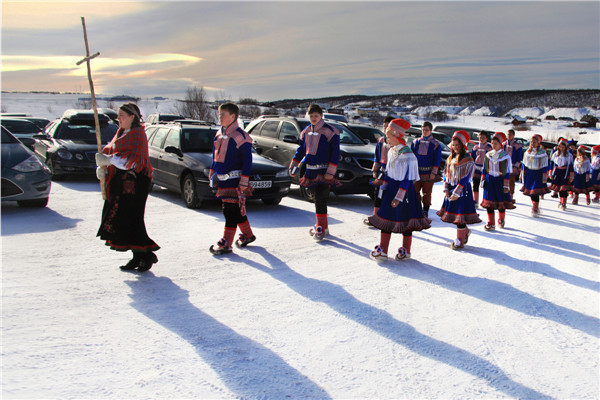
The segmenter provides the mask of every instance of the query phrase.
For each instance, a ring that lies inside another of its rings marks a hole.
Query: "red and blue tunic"
[[[472,181],[475,168],[475,164],[472,157],[467,155],[460,160],[450,157],[447,160],[444,179],[444,191],[449,194],[444,199],[441,209],[436,213],[440,217],[443,222],[451,223],[457,225],[473,224],[482,222],[475,210],[475,205],[472,188]],[[449,198],[453,195],[457,196],[457,199],[453,201]]]
[[[431,135],[428,137],[421,137],[413,141],[411,145],[411,149],[415,155],[417,159],[419,170],[420,181],[427,182],[431,181],[438,182],[442,180],[442,177],[438,175],[438,170],[442,160],[441,147],[438,141]],[[437,177],[434,179],[430,178],[433,173]]]
[[[301,132],[299,140],[299,146],[291,162],[290,169],[298,167],[300,163],[304,163],[306,167],[303,175],[300,179],[300,185],[307,187],[323,184],[335,187],[341,185],[337,179],[327,180],[323,177],[326,173],[335,176],[340,157],[340,138],[339,131],[334,127],[321,120],[316,126],[309,125]]]
[[[414,181],[419,180],[419,172],[417,159],[408,146],[401,144],[393,147],[389,150],[382,203],[376,215],[369,217],[369,222],[374,226],[385,232],[402,233],[424,230],[430,227],[431,221],[425,216],[414,185]],[[391,205],[394,200],[400,201],[396,208]]]
[[[508,209],[515,209],[509,191],[509,181],[512,170],[512,162],[509,154],[503,150],[498,151],[492,150],[486,154],[482,172],[483,200],[481,204],[483,208],[498,210],[502,212]]]
[[[484,145],[478,144],[474,146],[471,152],[471,157],[474,161],[474,171],[473,178],[478,180],[480,179],[486,154],[493,149],[491,144],[487,141]]]
[[[252,141],[249,134],[239,127],[237,121],[225,128],[221,128],[215,136],[214,141],[213,162],[210,170],[209,177],[215,184],[217,188],[217,192],[216,197],[226,202],[237,202],[239,198],[237,187],[248,188],[251,171],[252,161]]]
[[[503,144],[503,149],[507,152],[510,157],[512,161],[512,175],[517,177],[520,172],[522,159],[523,159],[523,148],[521,143],[514,139],[510,140],[506,140]]]
[[[537,148],[531,148],[524,152],[522,164],[522,180],[523,184],[520,190],[524,195],[529,196],[542,195],[550,192],[547,183],[549,165],[547,152],[543,148],[539,147]]]

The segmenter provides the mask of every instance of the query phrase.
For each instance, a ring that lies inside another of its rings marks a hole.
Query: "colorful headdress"
[[[388,126],[388,129],[391,129],[396,137],[400,139],[403,138],[404,135],[411,125],[409,122],[399,118],[395,119],[393,119]]]
[[[469,142],[470,138],[469,133],[463,130],[458,130],[460,131],[455,131],[452,137],[454,140],[454,138],[458,138],[461,142],[466,150],[467,150],[467,143]]]
[[[502,132],[495,132],[492,138],[492,140],[494,139],[498,140],[501,144],[505,142],[506,140],[506,135]]]

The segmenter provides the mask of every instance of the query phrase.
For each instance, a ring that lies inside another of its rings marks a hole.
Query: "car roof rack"
[[[71,120],[94,120],[94,111],[85,109],[67,109],[63,114],[61,118]],[[98,118],[100,122],[106,122],[110,120],[110,119],[106,114],[98,112]]]

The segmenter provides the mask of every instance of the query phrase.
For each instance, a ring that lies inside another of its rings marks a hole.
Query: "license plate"
[[[272,186],[272,181],[250,181],[250,186],[254,188],[260,189],[265,188],[271,188]]]

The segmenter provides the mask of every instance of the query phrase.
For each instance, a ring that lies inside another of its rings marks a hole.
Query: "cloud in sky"
[[[73,68],[72,61],[79,60],[84,52],[80,16],[85,15],[91,52],[100,51],[101,56],[91,62],[98,92],[181,97],[190,85],[204,86],[232,98],[249,97],[265,100],[356,94],[451,92],[553,88],[599,88],[600,27],[598,2],[407,2],[152,2],[92,3],[88,2],[48,3],[48,7],[31,7],[31,3],[2,3],[2,90],[77,90],[86,87],[85,70]],[[42,19],[51,20],[51,25],[41,24]]]

